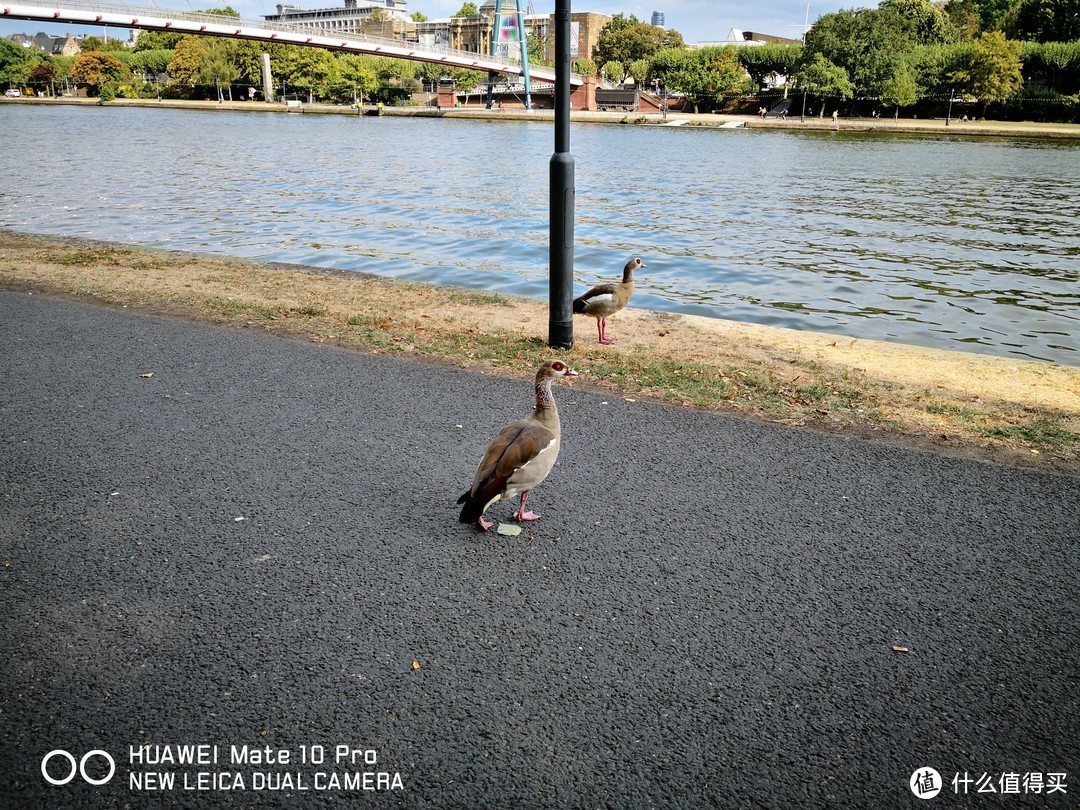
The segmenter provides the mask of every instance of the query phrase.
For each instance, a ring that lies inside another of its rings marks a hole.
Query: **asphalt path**
[[[612,396],[557,382],[564,438],[559,464],[529,502],[543,518],[512,538],[459,524],[456,501],[495,430],[531,409],[531,383],[272,337],[253,329],[218,327],[14,293],[0,293],[0,620],[0,806],[38,808],[385,805],[411,807],[1076,807],[1080,791],[1078,683],[1080,479],[973,462]],[[908,783],[935,768],[945,788],[924,806]],[[514,505],[502,504],[488,514],[507,522]]]

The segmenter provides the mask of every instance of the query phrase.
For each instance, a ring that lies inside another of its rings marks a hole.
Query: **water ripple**
[[[571,133],[576,172],[576,284],[617,279],[625,258],[638,253],[649,262],[634,299],[637,306],[1080,365],[1077,331],[1080,271],[1080,144],[871,134],[804,133],[575,125]],[[535,124],[112,109],[9,106],[0,111],[6,139],[0,158],[0,225],[26,231],[83,236],[172,249],[190,249],[542,296],[547,294],[548,224],[547,172],[553,145],[551,127]],[[120,148],[102,149],[102,131]]]

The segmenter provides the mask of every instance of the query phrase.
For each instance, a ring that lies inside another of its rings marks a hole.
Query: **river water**
[[[570,143],[576,162],[576,290],[618,277],[627,258],[640,254],[649,268],[639,275],[633,306],[917,344],[1080,365],[1080,143],[1006,139],[574,124]],[[536,123],[49,106],[0,105],[0,226],[26,232],[79,236],[139,245],[287,262],[546,297],[548,256],[548,162],[554,147],[551,124]]]

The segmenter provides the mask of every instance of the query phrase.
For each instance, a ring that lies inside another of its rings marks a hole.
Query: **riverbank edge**
[[[23,234],[0,229],[0,288],[240,328],[256,328],[281,336],[467,367],[485,373],[522,377],[557,352],[584,374],[580,384],[630,399],[649,399],[963,457],[1080,476],[1080,368],[629,308],[612,320],[615,346],[597,345],[593,320],[577,318],[575,347],[559,353],[546,346],[547,306],[543,301],[449,286],[400,281],[357,273],[169,251],[84,239]]]
[[[1080,125],[1057,123],[994,121],[968,122],[941,119],[843,118],[834,123],[830,118],[761,118],[757,116],[680,113],[605,112],[572,110],[569,117],[573,123],[618,124],[652,126],[683,126],[724,129],[740,128],[797,131],[839,131],[926,135],[986,136],[1072,140],[1080,140]],[[462,119],[551,123],[555,119],[553,110],[475,109],[457,108],[350,106],[306,103],[290,107],[280,103],[194,101],[170,99],[117,99],[104,103],[92,98],[66,97],[51,98],[21,97],[17,98],[0,98],[0,104],[98,106],[265,113],[302,114]]]

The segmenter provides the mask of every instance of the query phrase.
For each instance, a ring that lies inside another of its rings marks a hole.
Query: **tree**
[[[154,50],[146,50],[133,52],[129,66],[132,72],[148,76],[155,76],[168,72],[168,66],[174,55],[174,51],[166,49],[158,49]]]
[[[627,23],[623,20],[615,21],[622,15],[618,15],[601,31],[594,53],[594,59],[601,69],[609,61],[619,62],[623,65],[627,65],[639,59],[648,59],[663,50],[670,48],[682,48],[686,45],[678,31],[667,31],[661,28],[638,22]]]
[[[939,5],[926,0],[882,0],[878,9],[886,14],[885,23],[899,27],[911,40],[913,45],[922,45],[955,41],[958,37],[958,33],[946,11]]]
[[[660,80],[669,91],[681,92],[694,106],[696,113],[703,105],[713,109],[721,105],[726,95],[743,92],[748,88],[749,80],[740,63],[733,47],[709,47],[693,50],[670,48],[658,53],[652,62],[651,74]]]
[[[869,95],[880,95],[885,83],[894,76],[899,65],[917,46],[952,41],[959,37],[945,14],[925,0],[887,0],[877,9],[846,10],[821,16],[806,35],[807,65],[816,53],[846,71],[857,92]]]
[[[649,60],[643,59],[632,61],[627,67],[627,72],[634,80],[639,87],[644,84],[649,76],[650,64]]]
[[[117,53],[123,53],[129,50],[125,42],[115,38],[106,41],[98,37],[90,36],[82,40],[80,44],[80,52],[95,51]]]
[[[627,74],[621,62],[611,60],[604,64],[601,72],[605,79],[612,82],[621,84]]]
[[[952,72],[950,77],[957,85],[961,92],[976,97],[984,106],[984,118],[989,104],[1003,102],[1013,97],[1023,85],[1022,66],[1019,57],[1021,50],[1021,43],[1008,41],[1002,32],[989,32],[981,35],[972,47],[967,64]]]
[[[30,72],[28,78],[29,83],[47,90],[52,94],[53,84],[56,78],[56,66],[51,60],[47,59],[39,62]]]
[[[174,50],[185,35],[179,33],[151,31],[139,31],[135,43],[132,49],[136,53],[147,50]]]
[[[198,83],[204,64],[208,61],[209,55],[208,50],[203,38],[192,35],[187,35],[179,42],[174,52],[173,57],[168,66],[168,72],[171,84],[193,87]]]
[[[463,5],[459,11],[451,16],[454,17],[470,17],[478,15],[479,12],[476,5],[471,2],[464,2]]]
[[[11,85],[24,85],[28,80],[31,72],[40,60],[40,56],[31,50],[21,47],[6,39],[0,39],[0,82]]]
[[[383,24],[390,21],[392,19],[388,11],[384,8],[375,8],[367,18],[360,23],[360,31],[366,33],[370,31],[381,32],[383,29]]]
[[[268,47],[265,43],[254,42],[245,40],[238,40],[235,45],[234,59],[239,73],[238,79],[257,86],[261,85],[262,77],[262,54],[267,51],[271,56],[271,61],[273,65],[275,49],[283,46],[276,44],[272,44]]]
[[[426,14],[418,11],[411,14],[411,19],[415,22],[425,22],[429,19]]]
[[[235,58],[236,46],[235,41],[216,37],[206,37],[207,58],[203,63],[198,76],[198,84],[213,84],[217,91],[219,102],[223,100],[222,85],[224,85],[230,101],[232,101],[232,84],[240,75],[240,70],[237,66]]]
[[[753,84],[760,89],[770,75],[791,76],[798,66],[803,50],[802,45],[766,44],[761,46],[737,48],[737,53],[740,63],[750,76]]]
[[[292,87],[306,90],[309,102],[313,102],[316,95],[324,95],[336,73],[335,57],[327,50],[289,45],[288,58],[280,69],[282,78]]]
[[[1041,42],[1057,41],[1064,42],[1080,39],[1080,0],[1020,0],[1011,6],[1001,21],[1002,28],[1014,39]]]
[[[1014,0],[971,0],[973,10],[977,16],[982,30],[987,31],[998,29],[1004,16],[1012,4]]]
[[[1041,86],[1067,95],[1080,86],[1080,40],[1071,42],[1023,43],[1020,58],[1022,63],[1026,86]]]
[[[824,117],[825,100],[830,97],[838,97],[842,99],[850,99],[856,89],[843,68],[830,62],[819,53],[813,55],[798,73],[798,82],[804,91],[821,99],[820,117]]]
[[[919,89],[915,77],[915,73],[909,62],[901,62],[893,76],[885,82],[882,93],[882,102],[888,104],[896,105],[896,118],[901,106],[910,106],[916,103],[919,97]]]
[[[88,95],[100,95],[107,84],[119,82],[124,78],[126,71],[122,62],[114,54],[98,51],[90,51],[77,54],[70,76],[72,80],[87,87]]]

